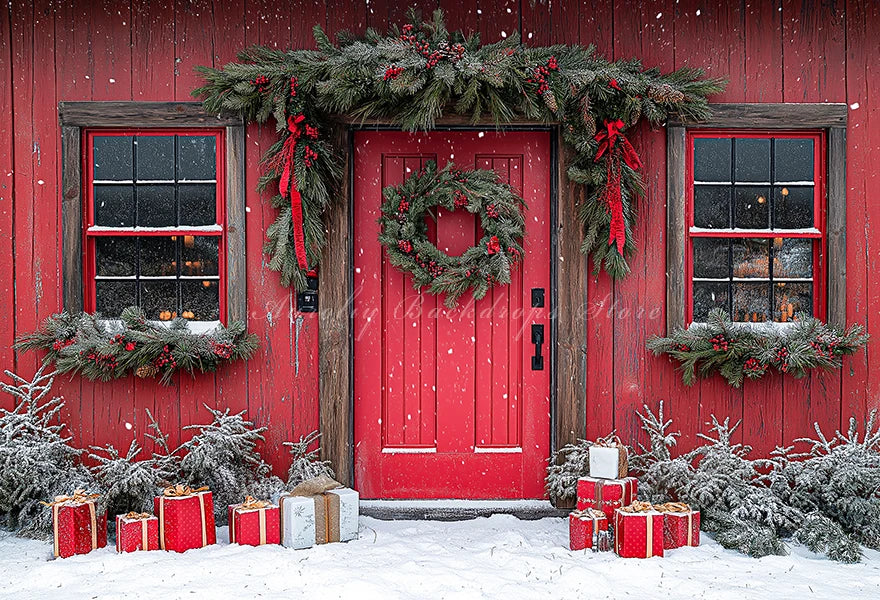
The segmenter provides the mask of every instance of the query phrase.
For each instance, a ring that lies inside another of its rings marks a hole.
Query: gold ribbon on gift
[[[209,489],[206,485],[195,489],[188,486],[178,484],[176,485],[166,487],[163,491],[163,496],[168,497],[182,497],[194,495]]]
[[[154,516],[145,512],[138,513],[138,512],[131,511],[122,517],[124,520],[133,521],[137,520],[141,522],[141,550],[149,550],[148,531],[148,520]]]
[[[688,521],[687,526],[687,546],[693,546],[693,512],[694,512],[688,504],[681,502],[668,502],[655,507],[659,512],[670,513],[686,513]]]
[[[594,537],[598,535],[599,529],[599,518],[605,518],[606,516],[602,511],[591,508],[580,510],[581,511],[576,510],[572,512],[572,515],[579,519],[592,519],[593,529],[592,534]]]
[[[593,445],[600,447],[611,448],[616,448],[619,450],[618,469],[618,478],[623,479],[627,477],[629,469],[628,460],[628,452],[625,446],[617,435],[612,434],[603,438],[598,438]]]
[[[123,519],[128,520],[144,520],[149,519],[154,516],[150,514],[145,512],[140,513],[132,511],[122,517]]]
[[[204,496],[201,492],[207,491],[209,488],[205,486],[195,489],[179,484],[175,486],[170,486],[164,489],[163,496],[159,496],[159,534],[160,548],[166,551],[165,530],[165,518],[164,511],[166,498],[186,497],[194,495],[198,496],[200,507],[201,526],[202,538],[202,547],[207,546],[207,534],[206,511]]]
[[[635,501],[628,506],[618,509],[623,512],[628,513],[638,513],[649,512],[656,511],[654,507],[651,503],[638,501]]]
[[[237,508],[237,510],[252,510],[263,509],[272,506],[270,502],[262,500],[257,500],[251,496],[246,496],[245,500]]]
[[[60,556],[59,539],[59,511],[61,506],[66,505],[88,504],[90,515],[91,547],[94,551],[97,547],[97,529],[95,501],[101,494],[93,493],[90,494],[80,489],[76,489],[72,495],[69,496],[57,495],[52,502],[45,502],[41,501],[41,504],[52,508],[53,522],[53,552],[55,557]]]
[[[620,521],[623,513],[634,514],[642,514],[656,512],[652,503],[636,501],[626,507],[621,508],[615,511],[615,533],[614,537],[615,551],[619,554],[622,535],[619,535],[620,529]],[[646,521],[646,558],[651,558],[653,555],[653,516],[649,515]]]

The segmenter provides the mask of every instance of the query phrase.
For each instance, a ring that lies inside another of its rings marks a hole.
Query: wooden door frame
[[[339,189],[335,191],[336,201],[326,215],[327,239],[322,255],[319,290],[319,389],[321,444],[322,458],[331,461],[339,480],[353,486],[354,427],[353,368],[353,230],[354,132],[360,129],[400,130],[390,123],[342,119],[334,124],[333,144],[339,151],[344,173]],[[579,225],[572,225],[578,202],[583,200],[583,187],[568,180],[565,166],[571,153],[562,141],[558,123],[545,124],[523,121],[506,124],[503,130],[528,130],[549,131],[551,136],[550,213],[551,218],[550,235],[550,342],[549,347],[551,416],[550,451],[586,436],[586,322],[587,262],[580,250],[583,232]],[[495,123],[484,121],[474,124],[460,117],[438,119],[436,130],[495,128]]]

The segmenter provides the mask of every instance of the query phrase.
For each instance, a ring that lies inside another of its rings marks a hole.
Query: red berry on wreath
[[[488,217],[495,219],[499,218],[499,212],[495,204],[489,204],[486,208],[486,212]]]
[[[487,243],[487,253],[490,255],[494,255],[500,251],[500,244],[497,236],[492,236]]]

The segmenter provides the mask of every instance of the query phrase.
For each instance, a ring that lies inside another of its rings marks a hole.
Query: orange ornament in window
[[[193,319],[195,314],[191,311],[182,311],[182,317],[186,319]]]
[[[159,314],[159,319],[163,321],[171,320],[172,316],[172,315],[171,311],[165,310],[166,311],[161,311]]]

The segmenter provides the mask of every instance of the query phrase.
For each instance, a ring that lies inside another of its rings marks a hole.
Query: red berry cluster
[[[163,368],[167,367],[176,368],[177,364],[175,359],[170,350],[168,345],[164,345],[162,351],[159,355],[153,362],[154,366],[158,368]]]
[[[500,250],[500,244],[497,236],[492,236],[487,243],[487,254],[492,255],[498,253]]]
[[[404,71],[403,67],[397,67],[396,65],[392,65],[387,68],[383,77],[383,80],[387,82],[387,81],[395,79]]]
[[[719,334],[710,339],[710,341],[713,345],[713,349],[717,352],[727,352],[730,344],[734,341],[733,339],[727,340],[723,334]]]
[[[831,358],[835,354],[838,344],[836,341],[827,342],[820,337],[817,337],[815,341],[811,341],[810,345],[814,350],[818,356]]]
[[[751,356],[745,363],[743,367],[744,372],[748,374],[759,375],[763,375],[767,369],[767,365],[761,362],[757,359]]]
[[[675,345],[675,350],[681,352],[689,352],[692,350],[691,349],[688,345],[679,343]]]
[[[304,126],[306,136],[311,139],[317,139],[319,136],[319,132],[317,128],[311,125],[307,124]]]
[[[445,268],[434,260],[426,261],[418,254],[416,254],[415,259],[418,265],[429,273],[432,277],[437,278],[445,272]]]
[[[520,253],[518,249],[512,246],[511,246],[507,248],[507,253],[514,257],[515,259],[519,259],[520,257]]]
[[[777,350],[775,358],[776,362],[780,363],[780,368],[782,372],[787,372],[788,368],[788,362],[789,352],[786,347],[782,347]]]
[[[438,64],[443,57],[443,53],[439,50],[431,50],[429,41],[423,40],[418,40],[416,36],[412,33],[414,27],[410,24],[405,24],[402,29],[399,39],[410,44],[415,49],[419,52],[427,59],[426,68],[431,69]],[[390,73],[386,70],[386,81]],[[464,50],[462,46],[461,53],[462,55]],[[395,74],[392,78],[397,76]]]
[[[404,196],[399,203],[398,210],[398,214],[402,215],[409,211],[410,206],[410,202]]]
[[[306,167],[312,167],[315,161],[318,157],[318,153],[309,146],[307,145],[304,149],[304,158],[303,160]]]
[[[538,84],[537,95],[541,96],[549,89],[549,85],[547,81],[550,72],[558,70],[558,65],[554,56],[551,56],[546,65],[542,65],[535,68],[531,77],[526,81],[529,83]]]
[[[224,343],[213,341],[211,343],[211,347],[213,354],[223,359],[227,359],[231,358],[233,353],[234,345],[230,343]]]
[[[494,219],[499,218],[500,214],[495,204],[489,204],[486,208],[486,212],[488,217]]]
[[[456,209],[466,207],[468,204],[468,199],[466,195],[460,190],[456,190],[453,195],[454,199],[454,206]]]
[[[251,82],[258,90],[261,93],[265,92],[267,86],[270,80],[267,76],[263,75],[259,75]]]
[[[297,94],[297,89],[298,81],[296,77],[292,76],[290,79],[290,96],[294,98]]]
[[[75,343],[75,338],[65,340],[57,339],[52,343],[53,350],[58,351],[71,345]]]
[[[86,354],[86,359],[91,362],[103,371],[112,371],[118,366],[118,362],[115,356],[111,354],[103,354],[92,351]]]
[[[398,248],[404,253],[408,254],[412,252],[412,243],[408,240],[398,240]]]
[[[495,283],[495,279],[493,275],[489,274],[486,275],[486,280],[487,284],[492,285]]]

